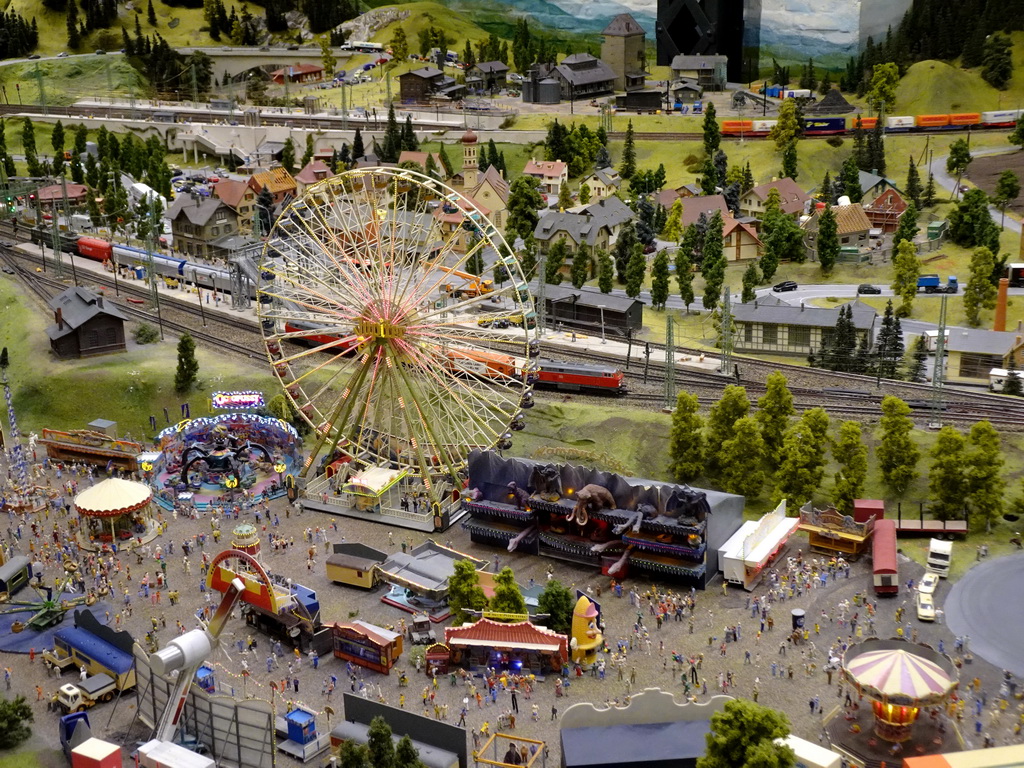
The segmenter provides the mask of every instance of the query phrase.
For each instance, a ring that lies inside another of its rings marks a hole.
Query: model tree
[[[177,347],[177,365],[174,382],[175,393],[182,394],[189,392],[198,382],[199,365],[195,353],[195,344],[191,335],[187,331],[180,337]]]
[[[916,205],[912,202],[910,202],[900,218],[895,232],[893,236],[893,248],[897,248],[901,242],[908,241],[913,242],[919,230],[918,223],[918,210]]]
[[[917,294],[917,284],[920,273],[920,265],[914,244],[908,241],[904,241],[896,249],[893,261],[893,270],[894,278],[891,287],[893,293],[901,298],[901,304],[896,310],[896,315],[900,317],[908,317],[912,310],[913,302]]]
[[[608,251],[601,249],[597,253],[598,286],[601,293],[606,294],[611,293],[614,284],[615,270],[614,262],[611,255]]]
[[[720,484],[724,491],[741,495],[753,499],[760,495],[764,480],[764,474],[762,469],[765,447],[756,420],[750,415],[737,420],[733,426],[733,437],[723,443],[720,458],[721,465]]]
[[[514,573],[510,567],[506,566],[494,578],[494,595],[488,606],[488,610],[500,613],[523,614],[527,613],[526,603],[516,582]]]
[[[418,751],[413,744],[408,734],[404,734],[398,742],[395,751],[395,768],[425,768],[424,763],[420,760]]]
[[[804,413],[800,420],[786,431],[781,452],[779,468],[776,474],[776,487],[773,499],[775,504],[784,499],[799,507],[811,498],[815,491],[819,488],[824,477],[827,442],[828,417],[822,409],[814,408]]]
[[[1020,397],[1024,392],[1024,382],[1022,382],[1021,375],[1018,369],[1016,360],[1016,356],[1011,354],[1007,369],[1007,376],[1003,390],[1004,394]]]
[[[676,482],[689,483],[701,476],[704,470],[705,444],[703,433],[703,420],[699,413],[699,402],[696,395],[681,390],[677,396],[677,402],[672,414],[669,451],[670,457],[670,471]]]
[[[794,99],[786,99],[779,108],[778,120],[769,133],[769,137],[775,144],[776,149],[781,152],[785,150],[790,143],[798,139],[801,130],[798,112],[798,105]]]
[[[837,465],[837,470],[834,476],[834,485],[833,500],[837,510],[843,514],[852,514],[854,500],[860,497],[866,480],[868,467],[868,447],[863,443],[861,427],[857,421],[847,421],[842,423],[839,434],[833,449],[833,457]]]
[[[562,283],[563,277],[561,271],[564,265],[568,252],[567,239],[563,236],[558,239],[550,248],[545,264],[545,272],[544,279],[547,284],[558,285]]]
[[[340,768],[373,768],[368,749],[366,745],[359,744],[352,740],[347,740],[341,743],[338,755],[339,759],[338,764]]]
[[[613,254],[617,280],[624,285],[627,280],[627,268],[633,253],[633,246],[638,242],[635,225],[632,220],[628,220],[621,228],[613,250]]]
[[[664,310],[669,296],[669,257],[666,250],[661,250],[656,254],[652,263],[651,274],[651,287],[650,291],[652,306],[656,309]]]
[[[701,271],[705,281],[705,288],[703,298],[703,304],[706,309],[713,310],[717,307],[720,298],[725,277],[726,261],[724,251],[722,236],[724,225],[721,212],[716,210],[709,221],[707,231],[705,235],[701,266]]]
[[[981,321],[980,314],[982,309],[993,309],[996,303],[997,289],[993,284],[991,278],[995,265],[995,259],[993,253],[988,248],[982,247],[973,251],[970,262],[970,276],[967,284],[964,289],[963,304],[966,319],[971,326],[979,326]]]
[[[902,330],[900,321],[893,310],[893,304],[891,298],[887,303],[877,341],[877,364],[879,377],[892,378],[897,378],[899,364],[904,356],[904,346]]]
[[[928,356],[928,352],[924,335],[917,336],[910,351],[907,362],[907,380],[911,382],[922,383],[925,381],[926,363]]]
[[[965,469],[965,452],[966,442],[963,435],[955,427],[945,426],[939,432],[935,443],[930,453],[932,463],[929,473],[929,494],[932,501],[930,509],[938,520],[960,519],[963,513],[967,488],[967,479]]]
[[[1003,512],[1006,483],[1003,477],[1005,458],[1001,449],[1000,436],[989,421],[983,420],[972,425],[968,437],[966,470],[967,486],[967,502],[971,510],[981,517],[985,522],[987,532],[991,532],[992,523],[1000,518]]]
[[[756,416],[765,446],[765,458],[771,468],[778,468],[784,435],[795,412],[792,393],[789,391],[787,378],[778,370],[768,375],[766,379],[766,392],[757,401],[758,410]]]
[[[668,212],[665,225],[661,233],[662,239],[675,243],[679,242],[682,236],[683,226],[682,228],[681,219],[683,211],[683,203],[681,198],[677,198],[672,204]]]
[[[394,742],[392,738],[392,729],[383,717],[378,716],[373,718],[369,727],[367,744],[370,760],[374,768],[396,768],[396,759]]]
[[[570,276],[570,280],[573,286],[578,289],[583,287],[590,275],[591,265],[591,259],[589,247],[581,245],[573,255]]]
[[[989,199],[983,190],[975,188],[967,191],[957,206],[949,215],[949,237],[954,243],[964,246],[987,246],[994,254],[999,248],[999,230],[992,219],[988,209]]]
[[[0,748],[5,750],[14,748],[30,737],[32,732],[27,723],[33,722],[34,716],[32,709],[23,696],[19,695],[13,699],[0,699]]]
[[[741,302],[748,303],[755,301],[756,297],[756,288],[760,281],[761,276],[756,263],[752,261],[745,270],[742,277],[742,291]]]
[[[721,142],[721,134],[717,119],[716,110],[713,103],[709,101],[705,110],[702,127],[703,129],[703,143],[705,154],[712,158],[718,150]]]
[[[619,172],[622,179],[629,180],[636,171],[637,167],[636,162],[636,155],[634,133],[632,121],[630,120],[627,126]]]
[[[536,178],[528,176],[520,176],[512,182],[509,193],[508,206],[508,217],[506,223],[506,238],[511,242],[518,237],[524,240],[532,236],[539,219],[538,210],[544,207],[544,201],[539,189],[539,183]]]
[[[818,257],[822,272],[826,275],[831,274],[839,255],[840,250],[836,214],[828,203],[819,218],[818,225],[817,248]]]
[[[877,454],[883,482],[893,492],[901,495],[918,476],[916,466],[921,454],[911,435],[914,425],[910,417],[910,408],[904,401],[892,395],[883,397],[881,406],[882,412],[880,423],[882,432]]]
[[[1005,170],[998,178],[993,199],[993,203],[1001,210],[1001,217],[1000,230],[1004,228],[1006,208],[1020,195],[1021,187],[1020,182],[1016,174],[1010,170]]]
[[[917,166],[911,156],[909,163],[905,191],[909,201],[919,208],[921,207],[923,195],[923,190]]]
[[[644,254],[644,248],[641,242],[637,242],[633,245],[631,255],[627,264],[626,274],[625,291],[626,295],[634,299],[638,297],[641,292],[646,271],[646,257]]]
[[[961,138],[953,142],[950,147],[946,163],[946,168],[948,173],[956,175],[957,179],[955,195],[958,196],[962,176],[966,171],[973,159],[970,150],[970,146],[966,139]]]
[[[547,627],[558,633],[567,634],[571,630],[572,615],[574,604],[572,593],[556,579],[550,579],[538,599],[538,611],[549,615],[547,622]]]
[[[706,753],[696,761],[697,768],[733,768],[737,766],[758,766],[762,768],[795,768],[796,756],[791,748],[775,741],[789,735],[790,729],[787,717],[782,713],[745,699],[735,699],[726,703],[723,710],[712,715],[710,732],[706,735]]]
[[[296,160],[295,155],[295,147],[292,138],[288,137],[284,143],[281,153],[281,166],[290,174],[294,174],[296,170],[295,164]]]
[[[706,470],[707,476],[717,480],[728,458],[724,454],[724,444],[735,437],[735,425],[738,420],[749,415],[750,403],[744,387],[735,384],[725,386],[722,396],[711,409],[708,419]]]
[[[678,290],[685,307],[687,315],[689,313],[689,307],[695,300],[693,285],[693,264],[691,254],[681,246],[676,252],[675,263],[675,273]]]
[[[470,560],[465,559],[454,562],[454,571],[448,582],[448,603],[452,618],[453,625],[457,626],[466,621],[466,614],[464,610],[480,611],[487,607],[488,601],[479,583],[479,577],[477,573],[475,564]]]

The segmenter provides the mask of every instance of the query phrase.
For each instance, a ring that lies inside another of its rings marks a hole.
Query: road
[[[955,189],[956,183],[954,178],[946,172],[946,164],[947,156],[942,156],[934,159],[931,171],[935,178],[936,183],[947,190],[951,191]],[[1010,149],[990,148],[977,150],[971,153],[973,157],[987,155],[1006,154],[1016,150]],[[1005,219],[1005,227],[1019,234],[1022,229],[1022,222],[1008,215]],[[999,222],[1002,215],[1001,211],[993,205],[989,205],[988,209],[994,221]]]

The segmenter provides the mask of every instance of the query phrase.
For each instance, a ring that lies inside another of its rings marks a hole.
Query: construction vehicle
[[[474,298],[492,293],[494,289],[492,279],[485,279],[467,272],[457,270],[453,268],[435,264],[435,268],[462,280],[462,283],[448,282],[440,284],[440,291],[454,298]]]
[[[115,680],[108,675],[102,673],[88,677],[78,685],[72,684],[66,684],[60,687],[57,698],[58,703],[66,713],[80,712],[91,707],[100,702],[110,701],[118,692]]]

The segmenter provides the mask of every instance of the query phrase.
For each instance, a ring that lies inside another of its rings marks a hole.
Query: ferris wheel
[[[288,400],[314,431],[315,443],[308,469],[319,455],[343,454],[361,466],[389,467],[418,476],[433,495],[457,486],[470,448],[510,448],[511,430],[522,429],[522,408],[532,406],[531,361],[539,352],[530,335],[535,316],[532,299],[516,256],[487,217],[462,194],[427,175],[400,168],[364,168],[345,172],[310,187],[280,215],[268,238],[260,268],[258,308],[268,356]]]

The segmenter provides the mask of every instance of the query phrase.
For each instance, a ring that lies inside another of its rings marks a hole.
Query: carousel
[[[859,695],[871,701],[874,720],[874,734],[885,742],[901,744],[914,738],[914,726],[921,711],[932,707],[932,714],[939,712],[947,703],[958,685],[958,672],[952,660],[927,645],[910,643],[904,640],[883,640],[875,638],[867,640],[849,648],[843,658],[842,672],[845,679],[855,688]]]
[[[74,506],[80,517],[80,527],[87,540],[82,544],[85,548],[99,549],[112,545],[122,548],[130,545],[131,540],[148,541],[152,536],[152,518],[150,514],[152,491],[146,484],[117,478],[111,478],[102,481],[81,492],[74,498]]]

